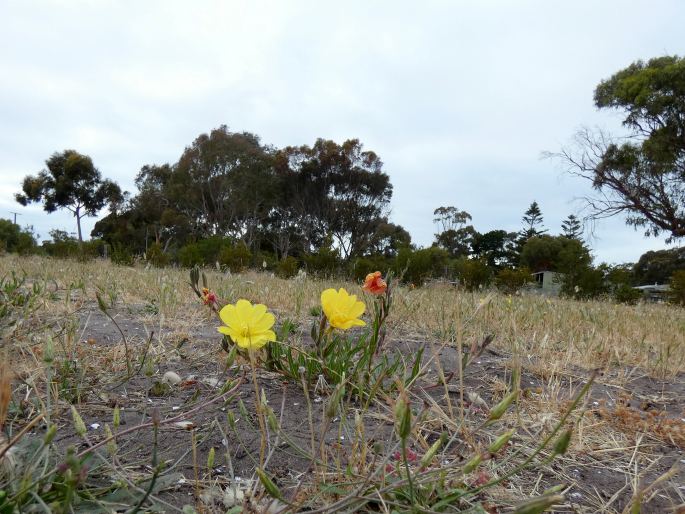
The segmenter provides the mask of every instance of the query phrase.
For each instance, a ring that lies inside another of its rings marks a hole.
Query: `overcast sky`
[[[134,193],[133,178],[144,164],[173,163],[198,135],[224,123],[233,131],[252,131],[274,146],[312,144],[319,136],[340,142],[355,137],[381,156],[394,188],[391,219],[408,229],[416,243],[428,246],[434,237],[433,209],[450,204],[471,213],[476,230],[519,230],[521,216],[533,200],[539,201],[549,233],[558,233],[562,220],[582,207],[574,199],[590,192],[587,182],[563,174],[555,163],[540,158],[541,152],[559,150],[582,124],[620,130],[620,114],[596,111],[591,100],[596,84],[634,61],[667,54],[685,55],[685,2],[681,0],[619,1],[362,1],[358,2],[292,1],[66,1],[42,2],[0,0],[0,218],[17,211],[20,225],[32,225],[44,240],[52,227],[75,232],[75,221],[67,211],[46,215],[38,204],[24,208],[12,200],[26,174],[39,172],[52,152],[72,149],[90,155],[102,174]],[[617,218],[597,224],[591,245],[597,262],[633,262],[646,250],[666,247],[662,238],[645,238]],[[87,219],[84,233],[89,233],[96,219]]]

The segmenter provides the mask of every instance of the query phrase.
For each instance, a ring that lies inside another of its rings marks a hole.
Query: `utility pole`
[[[17,225],[17,216],[22,214],[20,213],[9,211],[11,212],[9,213],[14,215],[14,224]]]

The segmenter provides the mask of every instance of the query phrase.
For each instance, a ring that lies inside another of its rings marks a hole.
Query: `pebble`
[[[161,381],[170,385],[175,385],[181,382],[181,380],[180,376],[176,373],[172,371],[167,371],[163,376]]]

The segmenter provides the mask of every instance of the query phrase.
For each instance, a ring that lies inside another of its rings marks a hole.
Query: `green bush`
[[[401,277],[404,282],[416,285],[422,285],[427,279],[445,276],[448,270],[449,260],[449,254],[446,250],[436,247],[414,250],[410,248],[404,248],[399,251],[397,256],[393,265],[393,270],[397,276]]]
[[[104,240],[96,239],[80,242],[65,231],[55,229],[49,232],[53,240],[43,244],[43,248],[49,256],[60,258],[68,258],[77,259],[83,261],[91,260],[104,254]]]
[[[233,246],[226,246],[219,252],[218,259],[219,264],[228,268],[231,272],[236,273],[243,271],[250,265],[252,258],[252,254],[245,244],[241,242]]]
[[[562,295],[577,299],[590,299],[597,298],[610,292],[605,281],[603,271],[588,265],[580,265],[571,269],[563,275],[560,292]]]
[[[165,253],[161,245],[156,242],[149,246],[145,256],[147,261],[151,264],[156,267],[164,267],[169,265],[170,259],[169,254]]]
[[[299,267],[299,263],[297,259],[293,256],[289,256],[277,262],[276,269],[276,273],[279,277],[284,278],[290,278],[296,275]]]
[[[214,266],[216,262],[220,262],[220,258],[223,251],[232,245],[231,240],[217,236],[206,238],[201,240],[196,243],[197,249],[201,258],[201,264],[209,266]]]
[[[680,305],[685,306],[685,268],[674,272],[669,283],[670,287],[670,300],[674,303]]]
[[[266,251],[260,251],[253,254],[253,259],[254,267],[260,271],[275,271],[279,262],[279,260],[276,255],[270,252]]]
[[[625,284],[620,284],[614,289],[613,293],[613,297],[616,302],[634,305],[643,297],[643,293],[639,289],[635,289],[629,285]]]
[[[530,270],[524,267],[516,269],[505,268],[498,271],[495,278],[495,284],[498,289],[504,293],[509,294],[514,294],[523,288],[528,283],[533,281]]]
[[[492,282],[493,276],[493,272],[485,260],[476,259],[460,258],[454,264],[456,276],[461,286],[470,291],[472,291],[489,286]]]
[[[113,264],[124,266],[131,266],[134,264],[135,260],[133,255],[129,249],[123,245],[119,243],[114,243],[111,247],[110,259]]]
[[[185,245],[178,250],[176,258],[179,264],[185,267],[190,268],[196,266],[201,266],[204,264],[200,250],[196,243],[193,243]]]
[[[28,254],[36,251],[36,243],[31,228],[22,229],[17,225],[6,219],[0,219],[0,251],[13,252],[23,254]]]
[[[324,277],[330,277],[336,274],[340,271],[342,264],[339,251],[330,247],[323,247],[318,252],[306,255],[303,258],[305,267],[308,273]]]
[[[377,271],[381,271],[382,275],[386,276],[388,272],[392,267],[393,261],[390,259],[382,255],[372,255],[372,256],[357,258],[352,264],[349,271],[349,275],[355,280],[360,281],[364,280],[367,274]]]

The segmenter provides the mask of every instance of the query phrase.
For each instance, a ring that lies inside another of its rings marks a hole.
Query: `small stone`
[[[181,380],[180,376],[176,373],[172,371],[168,371],[163,375],[162,379],[162,382],[171,385],[175,385],[181,382]]]

